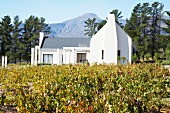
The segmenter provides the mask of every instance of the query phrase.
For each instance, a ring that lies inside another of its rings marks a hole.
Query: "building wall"
[[[105,30],[107,26],[106,24],[105,26],[101,28],[101,30],[96,33],[91,39],[90,46],[90,64],[92,64],[96,62],[98,63],[102,63],[103,62],[102,57],[102,51],[104,48],[104,42],[103,44],[105,35]]]
[[[48,49],[44,50],[45,49],[41,49],[40,52],[41,57],[39,58],[41,58],[40,62],[43,63],[43,54],[52,54],[53,56],[53,64],[55,64],[59,65],[63,63],[64,64],[68,64],[72,63],[70,64],[75,64],[77,60],[77,53],[86,53],[86,58],[89,62],[90,58],[89,59],[90,55],[90,52],[85,50],[81,50],[77,51],[74,49],[69,50],[65,50],[59,49],[61,50],[57,49],[50,49],[52,50]]]
[[[117,64],[117,55],[118,45],[117,41],[118,43],[117,37],[118,39],[117,34],[117,32],[115,18],[113,14],[110,14],[108,18],[109,18],[107,24],[108,24],[105,32],[104,47],[104,62],[107,63],[112,63]]]
[[[93,64],[94,62],[101,63],[112,63],[117,64],[117,42],[116,27],[115,22],[114,15],[109,15],[108,21],[104,27],[100,30],[99,30],[97,34],[92,37],[90,45],[90,64]],[[102,60],[102,50],[104,50],[104,57]]]
[[[89,63],[90,61],[90,51],[86,52],[86,58]]]
[[[62,63],[67,64],[71,63],[72,56],[71,51],[66,51],[66,62],[64,62]]]
[[[73,63],[72,64],[78,63],[77,62],[77,53],[86,53],[86,58],[89,62],[90,58],[90,51],[81,50],[83,51],[78,50],[74,50],[74,52],[73,54],[73,50],[66,50],[65,54],[66,52],[65,57],[66,55],[65,62],[62,63],[67,64]]]
[[[131,55],[132,51],[131,49],[132,45],[132,41],[130,37],[125,33],[123,29],[118,26],[115,21],[115,18],[113,14],[109,14],[108,20],[106,24],[102,29],[98,31],[98,33],[93,36],[91,40],[90,47],[90,63],[91,65],[96,62],[100,64],[100,63],[104,63],[103,62],[108,64],[112,63],[117,64],[118,62],[118,50],[122,51],[121,52],[121,57],[125,57],[130,63],[131,61]],[[104,54],[103,60],[102,57],[102,49]]]
[[[131,38],[124,32],[122,28],[121,29],[119,25],[116,25],[118,40],[118,50],[120,50],[120,57],[125,57],[126,59],[126,61],[124,62],[125,64],[127,60],[129,62],[131,62],[131,53],[132,49]],[[124,63],[122,61],[121,60],[121,63]]]
[[[53,64],[59,64],[59,51],[55,50],[49,50],[51,49],[47,50],[41,50],[41,63],[43,63],[43,54],[52,54],[53,56]]]

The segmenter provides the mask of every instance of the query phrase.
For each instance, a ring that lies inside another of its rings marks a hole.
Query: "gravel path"
[[[0,105],[0,113],[2,112],[3,113],[17,113],[17,111],[15,107],[11,106],[4,106]]]

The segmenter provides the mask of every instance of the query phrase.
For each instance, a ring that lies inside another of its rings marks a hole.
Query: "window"
[[[104,58],[104,50],[102,50],[102,61]]]
[[[120,57],[121,52],[122,51],[118,50],[118,56]]]
[[[50,64],[54,63],[53,62],[53,54],[43,54],[43,63]]]

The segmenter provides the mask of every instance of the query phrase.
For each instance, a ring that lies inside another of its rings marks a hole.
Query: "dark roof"
[[[91,38],[46,38],[43,42],[42,46],[40,47],[43,48],[54,48],[52,49],[60,48],[62,49],[64,47],[90,47],[90,42]]]

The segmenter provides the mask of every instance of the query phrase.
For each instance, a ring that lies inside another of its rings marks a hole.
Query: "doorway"
[[[86,62],[86,53],[77,53],[77,63],[82,63]]]

